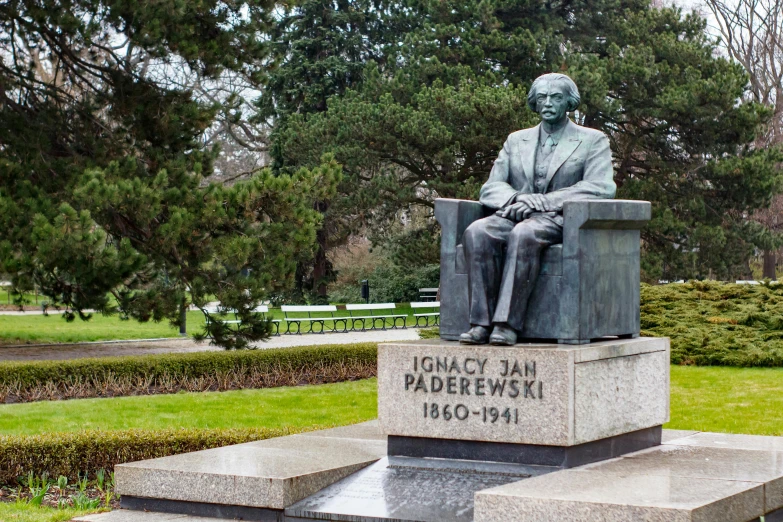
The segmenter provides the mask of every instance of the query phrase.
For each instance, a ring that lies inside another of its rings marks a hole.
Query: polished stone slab
[[[386,440],[377,423],[372,422],[173,457],[118,466],[117,482],[124,501],[139,509],[157,511],[154,518],[138,518],[143,512],[116,511],[123,518],[89,519],[84,522],[207,522],[203,515],[232,519],[297,522],[306,520],[383,521],[486,521],[490,520],[539,521],[641,520],[648,521],[752,521],[766,513],[766,522],[783,522],[783,453],[780,438],[662,430],[666,444],[595,464],[564,470],[553,467],[494,463],[461,460],[385,457]],[[145,495],[129,493],[136,488],[144,488]],[[171,499],[189,493],[187,499]],[[368,465],[355,464],[369,458]],[[307,496],[289,500],[308,491]],[[172,510],[181,514],[159,513]]]
[[[595,519],[610,522],[617,520],[748,522],[766,514],[766,522],[783,519],[783,450],[783,438],[663,430],[668,441],[663,445],[612,459],[480,492],[476,496],[476,521],[515,520],[522,522],[556,520],[564,522]]]
[[[306,520],[358,521],[365,522],[387,521],[468,522],[473,521],[473,496],[476,491],[550,472],[553,468],[445,460],[402,458],[388,457],[293,505],[285,510],[286,521],[295,522]]]
[[[641,451],[623,458],[584,466],[579,470],[615,474],[621,476],[638,475],[728,480],[759,483],[764,485],[765,511],[772,511],[783,507],[783,452],[688,446],[666,445],[651,451]]]
[[[669,341],[665,338],[638,338],[634,339],[602,341],[584,345],[528,343],[508,347],[490,346],[467,346],[441,339],[379,344],[378,365],[379,422],[383,433],[395,436],[512,443],[552,446],[572,446],[660,425],[669,420]]]
[[[582,522],[592,520],[607,522],[643,521],[650,522],[747,522],[762,515],[764,511],[763,484],[752,482],[652,475],[618,475],[607,473],[566,470],[478,492],[475,496],[475,522],[504,522],[512,520],[516,522]]]
[[[123,496],[235,506],[281,509],[339,480],[385,456],[386,442],[374,423],[325,431],[295,435],[120,465],[115,468],[118,493]]]

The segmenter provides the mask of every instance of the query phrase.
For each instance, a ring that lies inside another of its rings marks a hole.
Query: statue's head
[[[564,119],[567,113],[575,110],[580,102],[580,95],[577,87],[573,80],[564,74],[554,73],[548,73],[537,78],[531,86],[527,99],[528,106],[540,115],[543,120],[550,123],[556,123]]]

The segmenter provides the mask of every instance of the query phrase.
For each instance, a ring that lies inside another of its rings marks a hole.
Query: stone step
[[[511,520],[522,522],[541,522],[555,520],[559,522],[614,521],[729,522],[757,521],[765,515],[765,522],[779,522],[783,517],[783,438],[709,433],[684,433],[684,437],[666,437],[662,446],[633,453],[619,458],[562,471],[481,491],[475,495],[475,522],[495,522]]]
[[[115,478],[122,508],[159,512],[176,512],[199,516],[252,520],[278,520],[283,509],[377,461],[386,455],[386,436],[381,434],[376,421],[355,425],[294,435],[119,465],[115,469]]]
[[[118,489],[123,507],[139,510],[135,512],[123,510],[76,519],[82,522],[201,522],[231,519],[283,522],[318,520],[349,521],[488,522],[504,521],[527,522],[657,521],[676,522],[751,522],[765,515],[765,522],[783,522],[783,438],[663,430],[662,445],[601,462],[567,469],[543,466],[385,456],[386,440],[375,421],[341,428],[118,466]]]

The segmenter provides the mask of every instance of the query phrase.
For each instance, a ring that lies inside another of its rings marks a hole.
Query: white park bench
[[[371,330],[377,328],[376,324],[380,324],[381,329],[386,329],[386,320],[391,319],[392,324],[391,328],[396,329],[399,320],[401,328],[406,328],[407,314],[394,314],[393,312],[396,308],[395,303],[378,303],[374,304],[346,304],[346,310],[349,311],[351,323],[351,330],[355,330],[357,321],[361,321],[361,331],[367,331],[365,321],[369,322]]]
[[[440,301],[432,301],[430,302],[411,302],[410,305],[414,312],[414,315],[417,327],[423,327],[430,326],[429,321],[431,317],[434,319],[433,326],[439,325],[440,311],[439,313]],[[428,309],[433,311],[416,313],[417,310],[426,310]],[[422,320],[424,324],[420,324]]]
[[[229,325],[241,325],[242,321],[238,318],[236,309],[226,308],[218,304],[212,304],[207,306],[203,309],[207,321],[220,322]],[[266,319],[266,314],[269,313],[269,309],[267,305],[257,305],[252,311],[252,313],[261,314],[264,319]],[[279,329],[281,320],[277,319],[271,321],[275,328],[275,335],[280,335]],[[233,313],[234,319],[222,319],[221,316]]]
[[[343,323],[342,333],[347,331],[348,318],[344,317],[338,317],[333,314],[337,311],[336,305],[284,305],[280,307],[285,316],[285,320],[288,324],[287,329],[287,333],[291,333],[291,326],[295,324],[297,327],[294,333],[301,334],[301,327],[303,322],[309,324],[311,333],[325,333],[325,323],[330,320],[333,324],[332,331],[338,331],[338,323]],[[306,317],[290,315],[293,314],[301,314],[306,313]],[[320,331],[315,331],[315,325],[320,325]]]
[[[419,296],[422,302],[432,302],[437,301],[437,299],[439,288],[435,287],[436,288],[419,288]]]

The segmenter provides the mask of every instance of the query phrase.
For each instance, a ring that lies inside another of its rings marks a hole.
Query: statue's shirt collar
[[[559,129],[551,133],[546,132],[543,125],[539,125],[539,146],[543,147],[546,142],[548,137],[552,137],[553,145],[557,146],[565,129],[568,125],[566,124]]]

